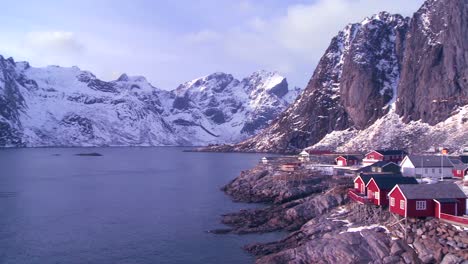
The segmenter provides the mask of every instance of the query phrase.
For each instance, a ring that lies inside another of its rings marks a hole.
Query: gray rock
[[[452,254],[446,254],[441,263],[442,264],[457,264],[462,263],[463,259]]]

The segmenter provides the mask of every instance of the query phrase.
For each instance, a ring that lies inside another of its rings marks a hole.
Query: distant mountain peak
[[[166,91],[155,88],[142,76],[130,76],[124,73],[115,81],[108,82],[100,80],[90,72],[81,70],[77,67],[66,67],[51,66],[43,68],[29,67],[27,62],[16,63],[0,56],[0,146],[107,146],[204,145],[215,143],[234,143],[253,135],[268,125],[270,121],[279,115],[298,94],[297,89],[288,94],[287,99],[263,92],[258,94],[247,94],[244,86],[230,74],[222,73],[215,73],[181,84],[177,90]],[[274,75],[265,73],[262,77],[262,81],[251,85],[259,85],[258,90],[264,90],[264,84],[270,82]]]

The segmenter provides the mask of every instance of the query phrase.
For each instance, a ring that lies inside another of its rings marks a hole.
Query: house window
[[[457,174],[461,174],[461,170],[457,170]]]
[[[416,210],[426,210],[426,201],[416,201]]]
[[[355,189],[359,189],[359,184],[358,183],[354,183],[354,187]]]
[[[405,209],[405,201],[404,200],[400,200],[400,209]]]
[[[374,194],[374,198],[377,199],[379,199],[379,192],[375,192]]]
[[[395,198],[391,197],[390,200],[390,204],[393,208],[395,205]]]

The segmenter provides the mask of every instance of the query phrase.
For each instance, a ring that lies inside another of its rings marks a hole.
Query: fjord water
[[[253,235],[242,236],[234,235],[215,235],[205,231],[225,227],[220,224],[220,215],[248,207],[247,205],[234,203],[218,189],[238,175],[241,170],[251,168],[262,156],[255,154],[235,154],[182,152],[183,148],[44,148],[40,149],[0,149],[0,263],[204,263],[251,263],[254,259],[241,249],[244,244],[278,239],[281,234]],[[78,156],[74,154],[96,152],[104,156]]]

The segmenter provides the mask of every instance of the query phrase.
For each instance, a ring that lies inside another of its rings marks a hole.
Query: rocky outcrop
[[[280,165],[289,159],[284,158],[266,165],[260,164],[251,170],[245,171],[236,179],[222,189],[238,201],[251,202],[269,202],[268,206],[256,209],[243,210],[222,216],[222,222],[230,228],[211,231],[218,234],[230,233],[241,234],[280,231],[290,232],[285,238],[279,241],[253,244],[245,246],[246,250],[257,257],[256,263],[406,263],[451,263],[460,264],[468,258],[468,232],[464,229],[442,222],[437,219],[408,219],[406,233],[399,218],[390,214],[387,210],[371,205],[359,205],[348,201],[346,195],[352,184],[351,178],[322,177],[316,172],[310,171],[303,167],[293,172],[283,172]],[[305,181],[296,181],[300,179],[304,179],[304,175],[309,175]],[[315,188],[320,191],[306,192]],[[299,197],[290,194],[300,193]]]
[[[221,189],[228,194],[236,201],[241,202],[274,203],[278,204],[310,195],[315,193],[319,193],[328,188],[330,184],[327,177],[322,176],[316,172],[311,172],[307,170],[300,171],[293,173],[278,171],[278,168],[266,165],[260,164],[253,169],[241,172],[240,176],[235,179]]]
[[[276,121],[260,134],[234,147],[233,151],[243,151],[288,152],[297,150],[316,143],[327,134],[337,130],[342,130],[352,127],[363,129],[388,112],[390,103],[394,102],[405,45],[405,37],[409,19],[383,12],[356,24],[350,24],[333,39],[325,54],[321,59],[308,85],[301,95]]]
[[[468,104],[468,2],[464,0],[428,0],[413,17],[407,37],[405,58],[404,58],[397,105],[397,111],[406,121],[419,120],[433,125],[445,120],[460,106]]]
[[[20,119],[21,110],[25,107],[25,102],[18,86],[20,82],[28,86],[35,83],[25,81],[24,76],[17,74],[15,70],[16,65],[12,58],[5,59],[0,55],[0,87],[4,87],[0,91],[0,146],[23,146],[22,133],[22,127]]]
[[[297,101],[288,108],[282,115],[260,134],[237,145],[228,148],[232,151],[276,152],[286,153],[295,152],[307,147],[319,148],[350,150],[345,145],[353,134],[362,134],[364,138],[370,135],[382,134],[380,126],[392,130],[407,130],[410,135],[416,126],[429,131],[423,141],[415,142],[408,138],[401,137],[399,133],[386,133],[384,141],[379,137],[368,141],[371,145],[362,150],[388,147],[390,141],[400,143],[389,147],[421,148],[425,150],[432,146],[433,142],[440,144],[463,145],[468,138],[465,136],[458,140],[441,140],[439,135],[450,135],[452,128],[457,127],[460,131],[468,127],[465,117],[450,123],[449,130],[443,123],[464,111],[468,101],[468,3],[464,0],[428,0],[418,12],[411,19],[383,12],[356,24],[349,25],[334,38],[318,65],[307,87]],[[387,123],[395,117],[403,121],[397,124]],[[322,144],[325,137],[335,144]],[[359,147],[360,141],[356,140],[353,145]]]

